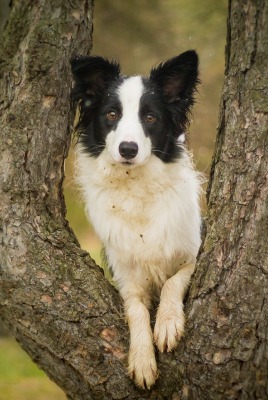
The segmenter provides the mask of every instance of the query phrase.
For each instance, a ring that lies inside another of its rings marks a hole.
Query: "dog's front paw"
[[[154,339],[157,346],[160,352],[168,351],[169,352],[173,350],[177,346],[178,342],[183,334],[184,330],[184,318],[183,305],[170,306],[167,304],[160,304],[159,308],[157,312],[156,321],[154,331]]]
[[[153,346],[152,349],[148,349],[144,351],[140,348],[136,348],[130,349],[129,356],[129,364],[128,369],[129,375],[134,381],[137,386],[142,388],[146,388],[150,389],[154,384],[158,376],[157,366]]]

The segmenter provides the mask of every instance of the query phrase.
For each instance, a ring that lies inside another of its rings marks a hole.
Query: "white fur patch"
[[[77,151],[78,180],[83,190],[87,214],[104,245],[116,279],[120,287],[124,288],[127,282],[138,283],[142,290],[146,290],[146,286],[153,281],[161,288],[167,277],[174,275],[180,267],[180,263],[194,263],[200,243],[200,219],[198,202],[199,186],[198,174],[192,169],[191,158],[186,154],[175,163],[165,164],[153,154],[144,165],[127,168],[120,164],[115,163],[108,152],[104,150],[98,158],[89,157],[85,152]]]
[[[185,133],[181,134],[178,138],[177,142],[180,143],[185,143],[185,134],[183,134]]]
[[[143,93],[144,87],[140,76],[136,76],[126,79],[118,89],[119,100],[122,106],[122,116],[115,130],[111,131],[106,138],[106,143],[108,151],[115,162],[123,162],[126,160],[119,154],[119,144],[124,141],[137,143],[139,149],[136,157],[131,160],[131,163],[136,164],[142,164],[148,159],[151,153],[151,142],[149,138],[145,136],[139,117],[140,100]]]

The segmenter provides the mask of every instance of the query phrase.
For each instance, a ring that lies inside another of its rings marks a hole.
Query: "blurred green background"
[[[93,47],[92,53],[116,59],[120,61],[123,73],[130,74],[147,74],[152,66],[166,59],[189,49],[196,49],[200,57],[200,74],[202,85],[200,85],[189,134],[191,147],[197,168],[204,173],[208,175],[215,139],[220,95],[223,82],[224,66],[224,51],[226,36],[227,0],[130,0],[95,0]],[[12,338],[2,332],[0,326],[0,400],[60,400],[65,398],[63,392],[54,384],[32,363],[27,354],[23,352]],[[93,258],[99,263],[99,256],[100,244],[85,218],[82,204],[79,193],[79,189],[75,186],[73,172],[73,150],[71,149],[66,164],[64,189],[67,208],[67,217],[82,247],[90,252]],[[3,24],[2,21],[6,18],[8,1],[0,0],[0,29]]]

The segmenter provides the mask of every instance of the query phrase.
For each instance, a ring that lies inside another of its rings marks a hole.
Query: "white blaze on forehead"
[[[139,76],[135,76],[129,78],[125,80],[119,88],[118,90],[119,98],[121,102],[123,109],[123,115],[127,113],[127,114],[131,112],[133,116],[135,114],[138,116],[139,109],[141,96],[142,96],[144,88],[141,77]]]

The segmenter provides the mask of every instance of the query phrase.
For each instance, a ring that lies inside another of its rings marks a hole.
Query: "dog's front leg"
[[[125,300],[125,309],[130,331],[130,340],[129,363],[128,369],[130,377],[135,381],[136,385],[143,388],[147,387],[149,389],[155,382],[158,376],[153,341],[152,333],[150,325],[150,314],[145,304],[140,299],[136,294],[135,296],[128,296],[127,300]]]
[[[156,317],[156,321],[154,331],[154,340],[161,353],[166,350],[170,351],[176,347],[184,331],[184,322],[183,299],[190,281],[191,276],[194,270],[194,264],[190,264],[183,267],[172,277],[165,282],[161,292],[160,302]]]

